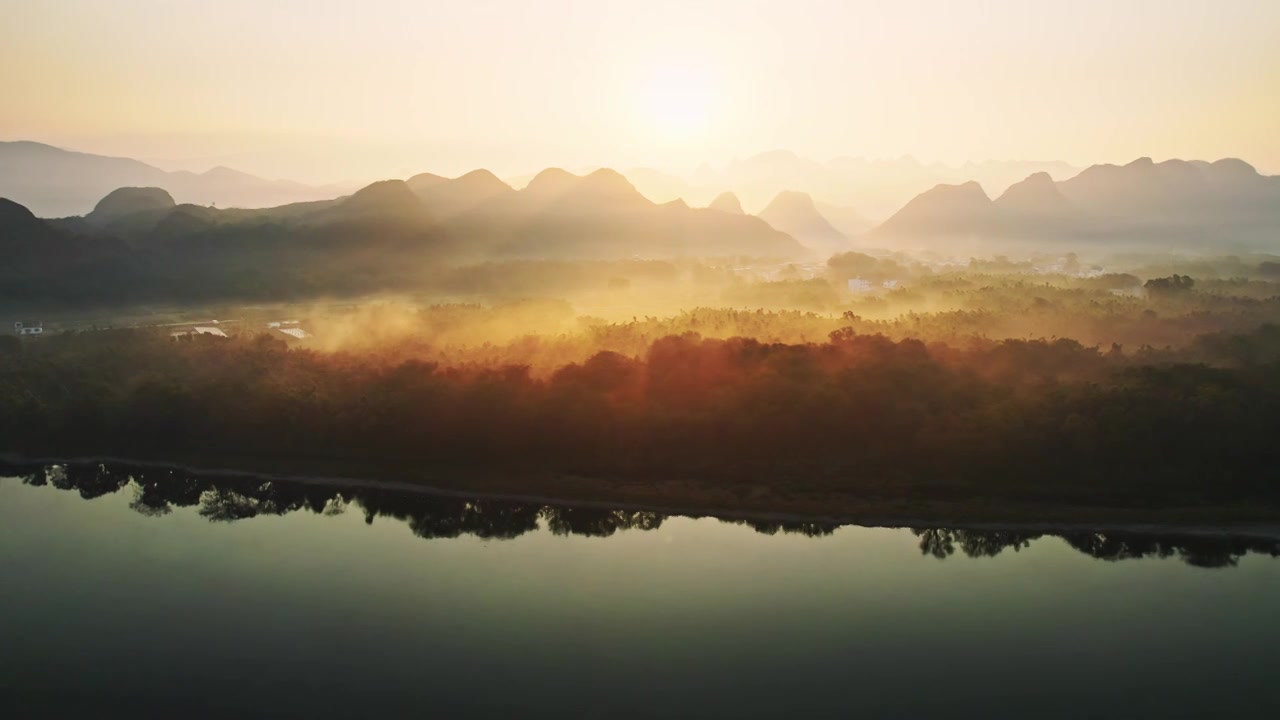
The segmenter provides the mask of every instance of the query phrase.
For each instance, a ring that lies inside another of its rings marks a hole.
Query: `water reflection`
[[[1020,551],[1042,537],[1059,537],[1075,549],[1099,560],[1114,561],[1130,559],[1178,557],[1187,564],[1198,567],[1234,567],[1244,555],[1254,552],[1275,557],[1280,556],[1280,542],[1263,538],[1219,536],[1164,536],[1147,533],[1119,532],[1087,532],[1051,534],[996,530],[929,528],[911,530],[919,538],[922,553],[942,559],[953,556],[958,548],[966,557],[994,557],[1006,550]]]
[[[392,518],[405,523],[416,536],[431,539],[468,535],[486,539],[511,539],[544,527],[555,534],[607,537],[621,530],[657,530],[668,516],[650,511],[531,504],[499,500],[460,498],[391,490],[273,481],[241,476],[196,475],[185,471],[114,464],[17,465],[0,463],[0,476],[17,476],[24,484],[74,491],[87,500],[126,490],[135,493],[130,508],[146,516],[161,516],[177,508],[196,507],[200,515],[216,523],[303,511],[329,516],[359,510],[370,524],[377,518]],[[1264,538],[1209,535],[1164,536],[1133,532],[1087,532],[1050,534],[1040,532],[931,527],[912,529],[923,555],[943,559],[959,556],[971,558],[994,557],[1006,551],[1018,552],[1044,537],[1059,537],[1077,551],[1104,561],[1175,557],[1192,566],[1210,568],[1233,567],[1249,552],[1280,557],[1280,541]],[[831,535],[839,525],[818,522],[786,522],[738,519],[721,522],[745,525],[764,535],[795,534],[817,538]]]

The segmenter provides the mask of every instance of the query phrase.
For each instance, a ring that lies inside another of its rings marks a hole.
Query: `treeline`
[[[75,463],[59,466],[0,464],[0,476],[18,476],[25,484],[75,492],[88,501],[128,489],[134,492],[130,507],[141,515],[164,515],[178,508],[196,508],[200,515],[215,523],[304,512],[333,516],[353,511],[362,513],[367,524],[384,517],[405,523],[414,535],[427,539],[452,538],[467,535],[496,540],[514,539],[542,528],[559,535],[606,537],[625,530],[657,530],[670,516],[650,511],[548,505],[388,491],[362,487],[346,488],[264,480],[260,478],[201,476],[178,470],[116,465]],[[1046,537],[1058,537],[1080,552],[1105,561],[1177,557],[1188,564],[1203,567],[1231,567],[1250,552],[1280,557],[1280,542],[1261,538],[1202,536],[1166,536],[1127,532],[1080,532],[1047,534],[1043,532],[930,527],[913,529],[922,554],[944,560],[958,554],[969,558],[994,557],[1006,551],[1019,551]],[[762,534],[796,534],[817,538],[829,536],[842,526],[830,523],[758,520],[722,520],[747,526]]]
[[[449,366],[418,360],[391,361],[377,354],[326,353],[290,347],[272,337],[170,339],[144,330],[89,333],[0,345],[0,446],[20,453],[71,456],[92,453],[144,458],[229,458],[357,462],[505,473],[564,473],[639,481],[696,479],[746,491],[759,485],[795,494],[813,491],[895,495],[922,493],[941,499],[990,498],[1167,505],[1186,502],[1275,500],[1280,493],[1272,471],[1280,453],[1273,436],[1280,419],[1280,329],[1270,325],[1248,335],[1214,335],[1184,349],[1137,357],[1083,346],[1074,341],[1006,341],[965,348],[837,330],[823,343],[789,344],[683,335],[661,338],[636,357],[606,351],[538,377],[525,366]]]

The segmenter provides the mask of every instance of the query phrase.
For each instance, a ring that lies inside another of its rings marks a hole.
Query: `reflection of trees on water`
[[[1199,567],[1234,567],[1243,556],[1251,552],[1280,557],[1280,541],[1258,538],[1215,536],[1160,536],[1143,533],[1111,532],[1090,532],[1068,533],[1054,535],[1003,530],[928,528],[911,530],[920,540],[919,546],[922,554],[944,559],[952,556],[958,548],[967,558],[993,557],[1006,550],[1020,551],[1042,537],[1060,537],[1071,547],[1094,558],[1109,561],[1132,559],[1177,557],[1187,564]]]
[[[75,491],[86,500],[130,489],[134,495],[129,507],[142,514],[156,517],[177,508],[195,507],[200,515],[218,523],[303,511],[324,515],[341,514],[354,504],[370,524],[379,516],[404,522],[416,536],[429,539],[468,535],[484,539],[511,539],[544,527],[556,534],[607,537],[621,530],[656,530],[667,517],[657,512],[539,505],[497,500],[477,500],[363,488],[342,488],[239,477],[200,476],[177,470],[96,464],[0,466],[0,476],[19,476],[25,484]],[[1249,552],[1280,557],[1280,541],[1255,538],[1204,536],[1163,537],[1142,533],[1108,532],[1078,532],[1059,535],[1071,548],[1105,561],[1176,557],[1196,567],[1233,567]],[[944,559],[960,554],[970,558],[994,557],[1007,550],[1018,552],[1048,534],[1005,530],[924,528],[912,529],[923,555]],[[726,520],[768,535],[783,533],[817,537],[830,536],[838,526],[830,523]]]
[[[744,525],[750,527],[760,534],[775,535],[780,532],[788,534],[799,534],[811,537],[819,537],[831,535],[839,526],[835,524],[812,522],[786,522],[751,520],[726,520],[722,522]]]
[[[911,530],[920,540],[921,553],[942,559],[952,556],[958,546],[966,557],[994,557],[1007,549],[1017,551],[1029,547],[1032,541],[1040,538],[1041,534],[1027,533],[999,530],[978,530],[935,528]]]
[[[366,522],[371,523],[377,517],[391,517],[405,522],[414,534],[423,538],[453,538],[469,534],[484,539],[510,539],[538,529],[539,508],[531,505],[491,500],[471,500],[405,493],[355,491],[352,498],[364,511]]]
[[[455,538],[466,534],[485,539],[510,539],[538,529],[541,522],[555,534],[605,537],[626,529],[652,530],[659,528],[666,516],[653,512],[535,505],[497,500],[475,500],[361,488],[341,488],[238,477],[198,476],[176,470],[95,464],[55,466],[0,467],[0,475],[17,475],[30,485],[52,485],[64,490],[77,490],[86,500],[131,488],[135,496],[129,507],[147,516],[163,515],[175,507],[196,507],[199,514],[213,521],[236,521],[263,515],[281,515],[302,510],[324,515],[341,514],[354,502],[370,524],[378,517],[394,518],[407,524],[414,534],[424,538]]]
[[[549,527],[556,535],[582,535],[607,537],[622,529],[654,530],[658,529],[666,516],[653,512],[599,509],[590,508],[547,507],[542,510]]]
[[[1128,533],[1073,533],[1062,536],[1073,548],[1100,559],[1114,561],[1136,558],[1158,557],[1162,558],[1176,556],[1191,565],[1201,567],[1234,567],[1242,557],[1250,552],[1267,554],[1273,557],[1280,556],[1280,542],[1234,537],[1203,537],[1192,539],[1172,540],[1151,535]]]

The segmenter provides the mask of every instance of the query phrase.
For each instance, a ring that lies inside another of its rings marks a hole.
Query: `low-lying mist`
[[[222,305],[207,311],[223,314],[223,333],[247,336],[270,331],[270,322],[288,316],[306,327],[306,338],[283,338],[291,344],[314,351],[383,356],[388,361],[412,358],[448,364],[523,365],[540,374],[604,351],[640,357],[657,338],[691,333],[707,338],[746,337],[769,343],[821,343],[837,330],[968,347],[1008,339],[1072,339],[1086,346],[1130,354],[1157,349],[1184,348],[1206,333],[1249,331],[1262,324],[1280,322],[1280,275],[1273,260],[1240,257],[1202,258],[1139,257],[1107,262],[1086,262],[1074,255],[1017,260],[1000,257],[954,262],[849,252],[814,264],[700,261],[593,263],[544,262],[490,263],[442,272],[441,292],[391,294],[317,302],[242,306]],[[1191,278],[1174,287],[1165,278]],[[176,320],[206,311],[188,309]]]

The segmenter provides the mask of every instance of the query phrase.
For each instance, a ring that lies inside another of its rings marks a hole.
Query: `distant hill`
[[[1029,176],[1024,180],[1011,186],[993,202],[996,208],[1011,215],[1019,215],[1031,217],[1049,217],[1057,215],[1071,215],[1077,212],[1076,208],[1067,200],[1057,185],[1047,173],[1036,173]]]
[[[0,198],[0,252],[11,253],[24,246],[33,245],[42,241],[52,233],[51,229],[25,207],[5,198]]]
[[[916,237],[939,235],[968,235],[992,232],[997,212],[992,201],[977,182],[970,181],[959,185],[939,185],[915,197],[873,232],[878,236]]]
[[[1148,227],[1171,226],[1268,225],[1280,221],[1280,178],[1261,175],[1249,164],[1237,159],[1225,159],[1214,162],[1172,160],[1156,163],[1149,158],[1141,158],[1125,165],[1095,165],[1058,185],[1063,195],[1090,216],[1118,224]]]
[[[577,185],[582,178],[562,168],[548,168],[537,173],[521,191],[526,198],[536,197],[543,198],[550,198],[557,197],[567,192]]]
[[[789,234],[807,246],[816,250],[825,251],[847,250],[847,238],[832,226],[828,220],[819,212],[810,196],[806,193],[791,191],[782,191],[757,215],[772,226]]]
[[[619,172],[644,196],[655,203],[662,204],[678,199],[693,207],[698,207],[708,205],[716,193],[714,189],[700,185],[674,173],[647,167],[634,167]],[[517,189],[523,189],[531,183],[536,174],[529,174],[506,178],[506,184]],[[569,174],[584,176],[601,168],[590,167],[571,172]]]
[[[407,182],[402,180],[386,180],[373,183],[342,199],[330,206],[323,207],[301,217],[306,225],[319,225],[337,223],[399,224],[424,227],[431,224],[432,219],[425,203],[410,188]]]
[[[617,171],[607,168],[602,168],[590,173],[574,183],[572,190],[577,196],[586,199],[594,198],[604,202],[619,202],[625,204],[652,204],[652,201],[639,192],[627,178]]]
[[[1280,178],[1260,175],[1248,164],[1234,158],[1212,162],[1172,160],[1155,164],[1150,158],[1141,158],[1125,165],[1094,165],[1071,178],[1055,182],[1047,174],[1037,173],[1010,187],[994,203],[977,183],[936,187],[916,197],[871,233],[873,237],[886,242],[938,249],[956,248],[957,239],[1027,243],[1105,242],[1111,245],[1226,249],[1275,249],[1280,242]]]
[[[154,187],[164,189],[179,203],[256,208],[333,197],[344,193],[335,187],[314,187],[288,181],[267,180],[224,167],[213,168],[203,173],[168,172],[133,159],[110,157],[70,151],[35,142],[0,142],[0,197],[7,197],[25,206],[39,217],[65,217],[87,214],[104,195],[120,187]]]
[[[163,189],[154,187],[124,187],[112,191],[100,200],[85,218],[90,224],[101,227],[105,226],[114,220],[138,213],[170,210],[177,204],[171,195]]]
[[[90,237],[65,230],[37,217],[22,205],[6,198],[0,198],[0,286],[0,304],[18,309],[25,303],[46,302],[54,298],[62,302],[99,301],[122,297],[119,292],[137,283],[140,275],[137,271],[138,263],[124,244],[112,238]]]
[[[735,194],[731,192],[725,192],[715,197],[708,207],[710,209],[735,215],[740,215],[745,214],[741,204],[739,200]]]
[[[747,207],[761,207],[783,190],[794,190],[808,193],[820,207],[824,204],[840,207],[854,206],[865,217],[883,221],[913,197],[939,184],[958,184],[974,180],[996,194],[1032,173],[1046,172],[1058,180],[1078,173],[1080,169],[1059,161],[994,160],[960,165],[921,162],[909,156],[890,159],[839,157],[824,161],[806,158],[788,150],[775,150],[735,160],[719,170],[704,166],[694,175],[696,186],[733,190]]]
[[[408,187],[437,218],[446,219],[471,210],[497,197],[515,192],[512,188],[487,170],[480,169],[452,179],[426,173],[414,176],[407,181]]]
[[[645,167],[627,169],[623,174],[646,197],[658,203],[680,198],[693,207],[708,206],[719,193],[731,191],[745,208],[762,208],[784,190],[806,192],[835,228],[847,236],[860,234],[894,213],[913,197],[939,184],[958,184],[973,180],[997,194],[1031,174],[1043,172],[1058,180],[1077,174],[1081,169],[1059,161],[992,160],[954,165],[921,162],[909,156],[890,159],[838,157],[825,161],[810,159],[788,150],[774,150],[734,160],[719,169],[705,163],[686,176]],[[531,183],[532,174],[508,179],[508,184],[519,189]]]

